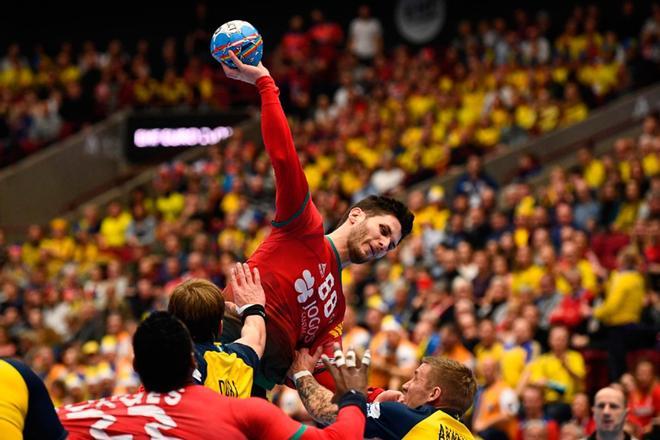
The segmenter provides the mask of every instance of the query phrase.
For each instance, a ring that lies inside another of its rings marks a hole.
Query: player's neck
[[[326,235],[330,239],[341,261],[340,263],[342,268],[343,268],[350,264],[348,245],[348,229],[342,228],[343,225]]]

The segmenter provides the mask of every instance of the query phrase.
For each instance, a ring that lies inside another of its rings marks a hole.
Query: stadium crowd
[[[302,16],[295,16],[268,63],[283,92],[283,101],[289,113],[305,119],[307,134],[325,137],[350,156],[359,156],[359,168],[370,170],[380,163],[381,151],[392,151],[394,158],[385,158],[412,175],[442,171],[450,163],[462,163],[470,152],[489,151],[584,119],[589,110],[625,92],[651,82],[658,71],[658,5],[648,12],[626,0],[622,7],[624,19],[609,24],[599,6],[577,6],[567,18],[559,19],[541,11],[534,15],[517,9],[511,22],[501,18],[459,22],[453,41],[439,51],[429,46],[412,55],[404,45],[385,52],[382,27],[365,6],[346,30],[315,9],[306,28]],[[39,45],[29,53],[17,43],[10,44],[0,62],[0,164],[10,163],[120,109],[153,107],[216,108],[256,103],[248,87],[227,81],[208,54],[209,16],[203,2],[196,7],[197,23],[184,39],[168,38],[156,49],[147,38],[138,40],[133,50],[114,38],[102,51],[96,42],[86,41],[79,47],[68,41],[52,52]]]
[[[657,377],[660,305],[660,129],[657,114],[645,118],[639,137],[618,139],[612,153],[595,157],[592,144],[580,148],[576,168],[551,170],[547,186],[530,183],[543,166],[526,156],[512,182],[501,188],[481,169],[481,152],[584,119],[590,109],[643,82],[634,67],[658,62],[660,10],[657,6],[639,34],[640,23],[607,32],[598,21],[599,9],[577,7],[551,45],[548,16],[516,12],[514,25],[498,20],[459,24],[458,35],[446,50],[412,55],[402,47],[386,57],[380,52],[378,26],[365,10],[349,29],[347,41],[355,56],[343,56],[344,30],[315,13],[310,33],[296,16],[272,60],[272,73],[281,85],[286,108],[295,116],[292,129],[317,207],[330,230],[351,202],[373,192],[404,195],[416,216],[413,234],[383,260],[372,265],[354,265],[343,272],[343,285],[349,305],[344,326],[344,345],[373,351],[370,385],[398,389],[426,355],[444,355],[476,370],[482,388],[471,412],[471,428],[483,438],[523,438],[524,427],[538,424],[550,440],[590,434],[594,430],[590,401],[597,389],[613,382],[627,394],[629,412],[627,429],[640,437],[659,425],[660,387]],[[149,311],[166,309],[170,290],[184,279],[202,277],[224,287],[231,265],[248,257],[269,232],[274,184],[268,159],[260,147],[243,139],[241,132],[194,163],[165,163],[150,186],[134,190],[126,204],[115,201],[104,207],[87,205],[73,222],[58,218],[45,227],[32,224],[23,243],[7,243],[0,232],[0,356],[21,356],[45,382],[56,406],[138,389],[139,382],[132,368],[131,334]],[[208,105],[223,104],[217,72],[200,61],[195,74],[151,66],[137,54],[129,59],[115,42],[104,56],[87,44],[80,59],[101,65],[99,82],[86,82],[70,47],[56,56],[56,69],[23,66],[17,46],[8,53],[9,67],[1,76],[4,120],[14,139],[29,139],[38,109],[72,123],[62,109],[100,117],[125,105],[189,104],[194,94]],[[467,170],[454,188],[431,187],[428,191],[404,192],[407,186],[463,161]],[[274,400],[298,419],[310,420],[293,390],[281,387]],[[98,114],[69,101],[91,84]],[[367,21],[374,49],[355,41]],[[122,99],[121,78],[133,88]],[[69,133],[88,121],[74,121]],[[189,93],[190,84],[196,84],[199,94]],[[302,63],[313,52],[314,63]]]

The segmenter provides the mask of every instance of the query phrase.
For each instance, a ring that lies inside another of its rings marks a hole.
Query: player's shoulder
[[[308,192],[298,210],[288,218],[281,221],[272,221],[273,230],[269,238],[274,239],[280,239],[283,237],[300,239],[303,236],[307,238],[314,235],[323,236],[324,232],[322,216],[311,198],[311,194]]]
[[[241,359],[249,366],[255,369],[259,366],[259,358],[255,350],[251,347],[247,345],[237,342],[231,342],[233,343],[223,344],[219,347],[223,352],[230,354],[236,354],[237,357]]]
[[[234,355],[248,366],[256,369],[259,364],[259,358],[254,349],[244,344],[235,342],[226,344],[222,344],[218,342],[200,343],[195,344],[195,351],[198,358],[202,358],[202,362],[206,365],[208,359],[215,357],[227,358]]]
[[[0,359],[0,375],[6,377],[10,376],[13,377],[20,376],[28,388],[33,386],[40,381],[39,377],[24,363],[15,359]]]

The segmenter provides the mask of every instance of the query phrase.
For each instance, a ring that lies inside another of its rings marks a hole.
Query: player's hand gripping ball
[[[255,66],[261,61],[263,50],[262,38],[256,28],[246,21],[238,20],[234,20],[226,23],[219,27],[212,36],[210,48],[212,56],[218,61],[230,67],[235,69],[236,67],[229,57],[229,51],[233,51],[243,63]]]

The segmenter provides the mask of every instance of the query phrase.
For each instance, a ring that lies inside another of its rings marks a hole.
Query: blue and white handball
[[[221,25],[215,32],[211,40],[210,50],[213,57],[218,61],[232,68],[236,68],[229,56],[229,50],[233,51],[243,63],[255,66],[259,63],[262,57],[263,51],[262,37],[255,27],[246,21],[238,20],[234,20]]]

